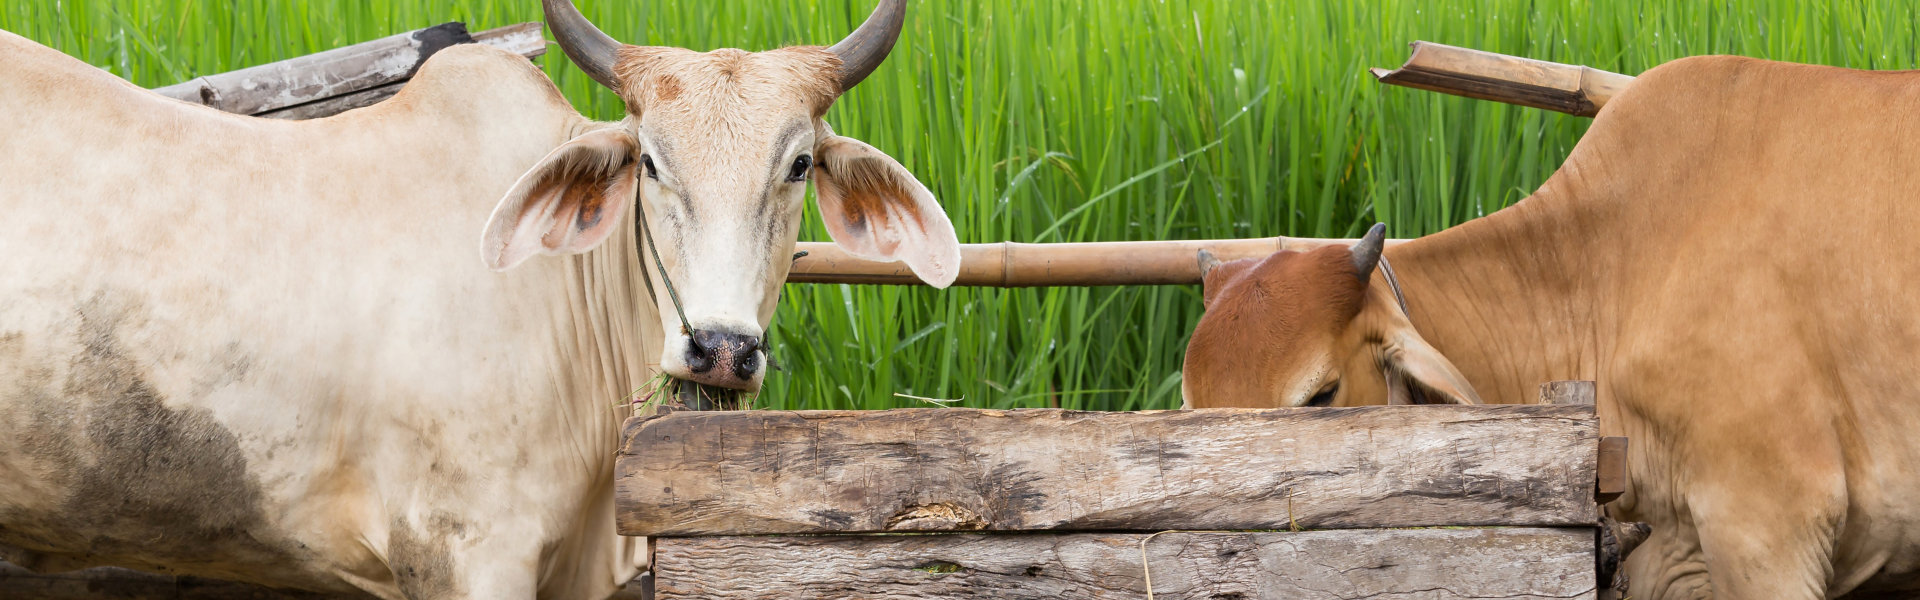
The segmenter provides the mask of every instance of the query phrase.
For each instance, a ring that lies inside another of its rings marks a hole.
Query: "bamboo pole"
[[[1222,261],[1265,257],[1281,249],[1308,250],[1330,244],[1351,244],[1356,240],[1273,237],[1242,239],[1032,244],[1009,242],[961,245],[961,269],[954,286],[989,287],[1105,286],[1120,285],[1193,285],[1202,282],[1197,251],[1207,249]],[[853,257],[832,243],[801,242],[796,250],[807,254],[795,260],[787,282],[897,285],[925,285],[902,262],[880,262]]]
[[[1631,84],[1633,77],[1586,67],[1548,62],[1420,41],[1411,43],[1413,51],[1405,65],[1396,70],[1372,69],[1372,73],[1380,82],[1468,97],[1557,111],[1578,116],[1592,117],[1614,96]]]

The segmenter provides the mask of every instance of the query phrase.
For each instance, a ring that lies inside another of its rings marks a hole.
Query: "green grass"
[[[1374,84],[1363,69],[1399,65],[1411,40],[1422,39],[1635,74],[1674,57],[1718,53],[1873,69],[1913,69],[1920,32],[1915,5],[1906,0],[1774,2],[1638,1],[1587,2],[1383,0],[919,0],[892,60],[827,116],[839,132],[866,140],[900,159],[938,194],[965,242],[1126,240],[1268,236],[1352,236],[1377,219],[1402,238],[1430,232],[1513,203],[1549,176],[1584,131],[1585,119]],[[1169,287],[943,291],[822,285],[787,287],[771,342],[777,364],[761,405],[785,408],[880,408],[925,405],[893,393],[963,400],[964,406],[1141,409],[1174,407],[1185,340],[1200,313],[1198,289]],[[149,87],[290,57],[456,19],[476,30],[539,18],[536,0],[13,0],[0,7],[0,27],[41,41]],[[606,30],[630,43],[759,49],[836,40],[867,14],[871,0],[581,0],[582,9]],[[619,117],[619,104],[554,53],[543,59],[546,70],[582,111],[605,120]],[[811,213],[805,239],[827,239]]]

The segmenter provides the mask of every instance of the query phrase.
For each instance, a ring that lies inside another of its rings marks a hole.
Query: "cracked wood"
[[[834,598],[959,599],[1145,599],[1140,543],[1148,534],[1056,534],[1010,535],[947,534],[809,537],[721,537],[659,539],[654,564],[658,599]],[[1593,528],[1506,528],[1500,529],[1439,529],[1237,533],[1233,532],[1165,533],[1151,538],[1146,551],[1156,600],[1213,600],[1394,598],[1430,600],[1482,598],[1594,598]]]
[[[1591,525],[1598,518],[1593,501],[1598,433],[1592,406],[1388,406],[1353,408],[1106,413],[1053,410],[902,409],[889,411],[823,411],[673,412],[663,417],[631,419],[624,428],[616,483],[617,523],[622,534],[666,536],[907,531],[1028,530],[1156,531],[1171,529],[1245,529]]]

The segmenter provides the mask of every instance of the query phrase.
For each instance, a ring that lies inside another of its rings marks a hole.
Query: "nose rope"
[[[698,341],[693,339],[693,331],[683,309],[677,293],[670,280],[659,255],[657,245],[653,240],[644,210],[644,203],[637,185],[634,200],[640,230],[643,238],[642,243],[649,251],[664,286],[668,292],[674,308],[683,327],[683,334],[687,336],[695,348],[701,348]],[[659,301],[650,277],[643,265],[642,274],[650,297],[656,306]]]

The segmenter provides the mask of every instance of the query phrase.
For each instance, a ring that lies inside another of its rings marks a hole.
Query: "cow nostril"
[[[747,338],[742,345],[741,353],[734,367],[734,375],[741,380],[750,380],[759,368],[759,360],[756,352],[759,348],[759,339]]]
[[[697,338],[690,340],[685,356],[686,365],[693,373],[704,373],[714,368],[714,362],[711,356],[705,349]]]

